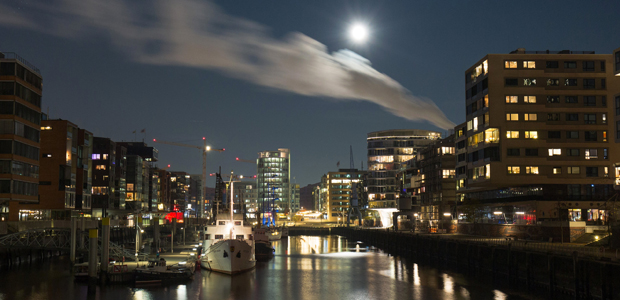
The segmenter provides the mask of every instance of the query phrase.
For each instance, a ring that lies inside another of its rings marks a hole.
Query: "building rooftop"
[[[20,56],[15,53],[11,52],[0,52],[0,59],[15,60],[19,61],[21,64],[29,69],[33,72],[40,76],[41,76],[40,71],[39,69],[29,62]]]
[[[568,50],[552,51],[548,50],[538,51],[528,51],[527,52],[525,48],[519,48],[515,50],[510,52],[509,54],[595,54],[595,51],[574,51]]]

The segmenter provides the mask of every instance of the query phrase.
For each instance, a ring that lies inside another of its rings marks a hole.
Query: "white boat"
[[[227,219],[227,214],[218,214],[216,224],[207,226],[206,230],[205,239],[203,242],[203,252],[200,259],[201,267],[210,270],[227,274],[235,274],[250,270],[256,266],[254,242],[252,235],[252,228],[249,222],[244,222],[242,214],[234,214],[231,209]],[[231,203],[230,207],[233,207],[233,199],[231,194]],[[233,182],[231,179],[231,191],[233,188]]]

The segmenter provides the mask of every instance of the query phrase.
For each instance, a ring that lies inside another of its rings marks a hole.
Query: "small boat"
[[[280,228],[274,227],[269,227],[266,233],[269,240],[269,241],[280,240],[282,236],[282,231]]]
[[[262,228],[257,228],[253,230],[255,245],[255,256],[257,261],[267,261],[274,256],[275,249],[273,248],[271,243],[268,238],[266,233],[266,229]]]
[[[135,278],[136,284],[158,284],[162,282],[182,281],[192,278],[193,274],[193,264],[189,264],[186,262],[180,262],[179,264],[167,265],[165,260],[163,258],[159,260],[149,260],[147,266],[137,267],[135,270]]]

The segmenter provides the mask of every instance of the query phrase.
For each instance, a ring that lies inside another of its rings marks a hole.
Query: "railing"
[[[40,71],[39,69],[29,62],[20,56],[13,52],[2,52],[3,55],[4,53],[4,59],[13,59],[17,60],[27,67],[32,71],[36,73],[40,76],[41,76]]]

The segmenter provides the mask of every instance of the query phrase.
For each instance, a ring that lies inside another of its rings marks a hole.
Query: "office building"
[[[276,151],[267,151],[259,152],[259,157],[257,161],[257,199],[260,205],[265,202],[265,211],[270,213],[273,212],[287,213],[290,208],[290,153],[288,149],[279,149]]]
[[[350,203],[352,190],[352,183],[354,183],[357,190],[358,199],[362,197],[365,183],[362,180],[367,172],[356,169],[340,169],[336,172],[328,172],[326,179],[326,198],[323,211],[326,213],[326,220],[333,222],[344,222],[346,219],[351,207]]]
[[[433,142],[441,137],[441,133],[433,131],[401,129],[402,130],[390,130],[367,133],[368,162],[368,208],[396,208],[396,201],[399,196],[399,183],[396,176],[400,169],[402,164],[414,158],[419,149]]]

